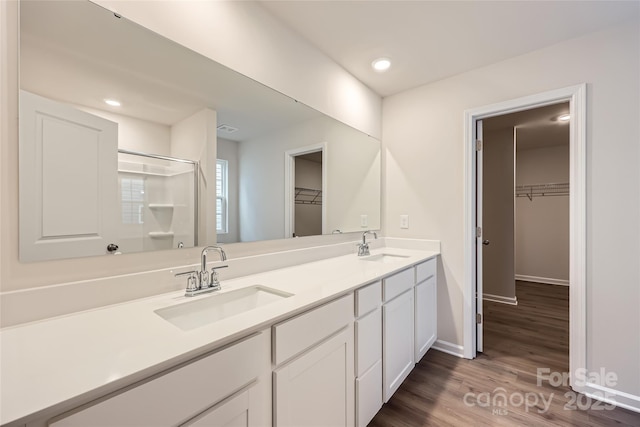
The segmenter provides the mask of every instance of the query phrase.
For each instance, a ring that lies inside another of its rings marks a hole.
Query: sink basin
[[[293,295],[289,293],[262,286],[256,285],[228,292],[216,293],[201,297],[195,297],[193,301],[160,309],[153,311],[158,315],[179,328],[186,331],[198,328],[212,323],[216,321],[244,313],[259,307],[278,301]]]
[[[384,263],[392,263],[397,262],[410,256],[385,253],[380,253],[382,254],[378,254],[360,258],[361,260],[366,261]]]

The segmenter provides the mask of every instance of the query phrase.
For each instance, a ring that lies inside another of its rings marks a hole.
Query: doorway
[[[585,171],[586,121],[586,85],[583,84],[477,108],[465,111],[465,176],[464,195],[465,221],[464,230],[466,237],[464,247],[464,357],[471,359],[476,357],[478,350],[478,343],[482,346],[482,310],[483,292],[481,259],[483,247],[482,218],[476,218],[476,207],[482,205],[482,200],[477,199],[482,196],[482,181],[478,168],[482,167],[482,153],[481,149],[482,133],[482,120],[493,117],[568,101],[571,120],[569,124],[570,140],[570,172],[569,176],[570,188],[569,202],[570,206],[569,273],[570,291],[570,333],[569,366],[571,373],[586,366],[586,324],[585,311],[586,277],[585,195],[586,175]]]
[[[483,312],[482,333],[477,334],[477,351],[484,351],[484,324],[490,320],[495,321],[485,310],[488,302],[518,306],[519,293],[527,297],[526,303],[531,304],[530,291],[534,284],[569,285],[569,102],[555,104],[488,118],[477,122],[482,142],[478,182],[478,209],[482,210],[477,222],[482,228],[482,252],[478,253],[481,261]],[[493,314],[502,312],[501,307],[491,304]],[[512,308],[509,316],[517,316],[521,309]],[[558,315],[568,318],[568,311]],[[536,289],[545,293],[543,286]],[[557,292],[566,293],[568,288]],[[548,293],[555,292],[549,287]]]
[[[285,238],[310,236],[324,234],[326,226],[326,150],[325,143],[293,150],[289,150],[285,154]]]

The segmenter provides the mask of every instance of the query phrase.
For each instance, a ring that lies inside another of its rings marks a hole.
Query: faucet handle
[[[197,271],[189,271],[187,272],[186,272],[175,274],[175,277],[184,276],[188,276],[187,279],[187,285],[186,292],[192,292],[197,290],[199,286],[198,284],[199,272]]]
[[[227,265],[220,265],[222,266],[212,267],[211,270],[210,282],[209,286],[215,289],[220,289],[221,285],[217,274],[217,269],[226,268],[229,266]]]

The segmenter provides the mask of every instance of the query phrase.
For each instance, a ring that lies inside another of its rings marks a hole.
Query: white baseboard
[[[558,285],[569,286],[569,280],[550,278],[533,276],[525,275],[521,275],[515,274],[515,280],[521,281],[541,283],[544,284]]]
[[[497,295],[483,293],[483,300],[486,301],[490,301],[494,302],[507,304],[512,305],[517,305],[517,297],[508,297]]]
[[[459,357],[464,359],[464,347],[460,345],[455,344],[442,340],[438,340],[433,344],[432,348],[439,351]]]
[[[601,386],[597,384],[587,383],[584,387],[582,393],[591,398],[597,400],[636,412],[640,413],[640,396],[636,396],[629,393],[624,392]]]

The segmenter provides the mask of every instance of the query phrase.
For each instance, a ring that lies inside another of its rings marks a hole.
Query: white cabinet
[[[353,318],[354,302],[353,293],[290,320],[274,326],[274,363],[284,362],[274,370],[273,380],[274,386],[273,390],[274,426],[279,427],[326,426],[354,426],[354,341]]]
[[[356,290],[356,315],[360,317],[355,321],[356,334],[356,426],[365,426],[371,421],[382,405],[382,324],[381,301],[381,281]]]
[[[415,365],[414,356],[414,269],[410,268],[383,280],[384,297],[385,301],[383,307],[383,387],[384,403],[388,401],[411,371]]]
[[[415,360],[417,364],[437,339],[437,290],[436,259],[434,258],[416,266],[416,275],[418,282],[415,287]]]
[[[251,404],[249,390],[246,390],[240,394],[222,402],[182,425],[182,427],[248,427],[256,424],[250,422],[253,415],[251,408]]]
[[[270,364],[270,333],[266,331],[251,336],[237,343],[167,373],[163,374],[89,407],[67,413],[50,420],[49,425],[57,427],[78,426],[169,426],[180,425],[213,426],[226,425],[261,426],[269,423],[270,414],[269,403],[271,385],[269,372]]]

